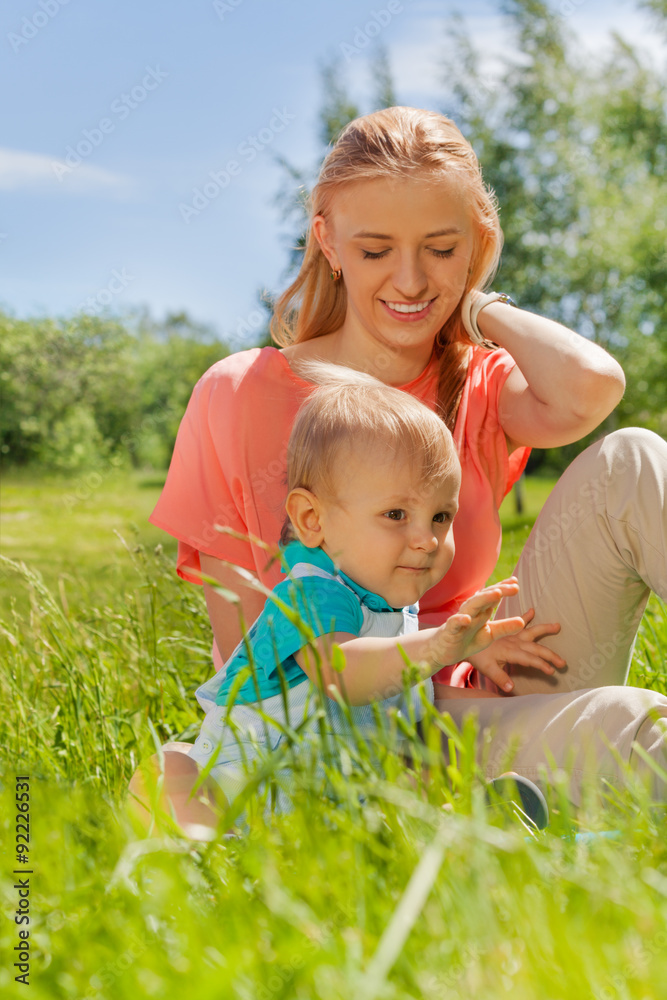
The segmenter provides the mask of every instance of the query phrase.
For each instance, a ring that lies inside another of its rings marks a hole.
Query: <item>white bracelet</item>
[[[516,307],[516,302],[506,293],[493,293],[485,294],[473,289],[464,298],[461,309],[461,317],[465,329],[473,343],[481,345],[485,343],[485,339],[477,326],[477,318],[481,310],[486,306],[495,301],[499,301]]]

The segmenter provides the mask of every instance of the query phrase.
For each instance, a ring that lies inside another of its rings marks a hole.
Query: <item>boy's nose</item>
[[[411,537],[411,543],[412,547],[420,549],[430,553],[436,550],[438,546],[438,540],[431,526],[425,527],[420,527],[415,525]]]

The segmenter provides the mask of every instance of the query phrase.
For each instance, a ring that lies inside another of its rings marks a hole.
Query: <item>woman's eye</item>
[[[390,519],[398,521],[405,519],[405,511],[400,509],[395,509],[386,512],[384,516]]]
[[[381,252],[371,252],[362,249],[363,259],[380,259],[386,256],[389,253],[389,249]],[[450,248],[446,250],[442,250],[431,248],[430,252],[439,258],[449,258],[454,252],[454,248]]]

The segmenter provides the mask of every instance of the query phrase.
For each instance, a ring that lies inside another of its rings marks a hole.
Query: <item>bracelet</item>
[[[517,303],[506,293],[493,293],[485,294],[472,289],[464,298],[461,309],[461,317],[465,329],[473,343],[481,345],[485,344],[485,339],[477,325],[477,317],[483,308],[495,301],[517,307]]]

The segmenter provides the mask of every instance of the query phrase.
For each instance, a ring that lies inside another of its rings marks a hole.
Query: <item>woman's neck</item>
[[[422,345],[411,349],[403,347],[397,348],[374,344],[354,344],[352,348],[343,340],[339,342],[337,363],[360,369],[377,378],[388,386],[399,386],[408,384],[420,376],[428,365],[433,353],[433,345],[427,346]]]
[[[287,359],[319,358],[326,361],[364,371],[390,386],[406,385],[418,377],[430,363],[434,345],[420,344],[410,348],[404,346],[395,347],[359,336],[347,336],[342,328],[336,332],[293,345],[284,351]]]

